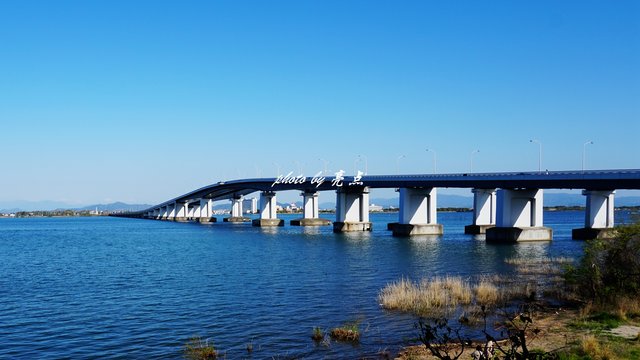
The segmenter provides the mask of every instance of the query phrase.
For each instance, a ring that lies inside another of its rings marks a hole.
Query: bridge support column
[[[427,235],[439,235],[443,234],[443,228],[441,224],[437,224],[437,192],[435,188],[427,188],[423,189],[411,188],[402,188],[398,190],[400,195],[399,208],[399,223],[388,223],[388,229],[392,231],[394,236]]]
[[[572,229],[572,235],[573,239],[585,240],[598,238],[605,239],[615,237],[614,222],[614,197],[615,191],[609,190],[601,191],[585,190],[581,193],[586,196],[585,228]]]
[[[209,199],[200,199],[200,214],[198,220],[201,223],[207,223],[216,222],[217,220],[213,215],[212,210],[212,206],[213,200]]]
[[[167,220],[167,216],[168,214],[167,210],[167,206],[164,206],[160,208],[159,219],[162,220]]]
[[[200,200],[198,200],[192,204],[194,208],[193,213],[193,219],[191,220],[198,221],[202,216],[201,212],[202,210],[202,206],[201,208]]]
[[[188,203],[187,206],[188,211],[187,214],[187,220],[191,221],[192,220],[197,216],[196,210],[199,208],[195,207],[193,203]]]
[[[496,242],[544,241],[548,241],[552,239],[552,229],[543,226],[543,190],[539,189],[502,189],[497,191],[497,197],[496,226],[486,230],[486,240]]]
[[[262,191],[260,198],[260,218],[252,221],[253,226],[263,227],[284,226],[284,220],[277,218],[276,199],[276,193],[271,191]]]
[[[319,217],[318,192],[312,191],[306,191],[300,194],[303,196],[303,219],[295,219],[290,221],[290,224],[294,226],[317,226],[330,225],[331,221],[327,219],[323,219]]]
[[[179,222],[185,222],[187,221],[188,213],[188,203],[183,203],[175,202],[174,209],[174,215],[173,220]]]
[[[369,190],[367,187],[351,188],[342,187],[337,190],[336,213],[336,221],[333,225],[333,232],[371,231],[373,225],[369,220]]]
[[[167,220],[170,221],[175,221],[176,213],[176,205],[175,203],[173,204],[167,205]]]
[[[251,219],[243,215],[243,204],[242,206],[243,199],[243,195],[234,195],[233,199],[231,199],[232,203],[231,216],[222,220],[225,222],[238,223],[243,222],[247,222],[251,221]]]
[[[496,222],[496,189],[473,189],[472,191],[474,195],[473,214],[473,224],[465,226],[465,234],[485,234],[487,229],[495,226]]]

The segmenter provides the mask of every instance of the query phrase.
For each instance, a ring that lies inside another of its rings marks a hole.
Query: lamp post
[[[432,152],[433,156],[433,173],[436,174],[437,172],[437,156],[436,152],[432,149],[427,148],[426,151],[427,152]]]
[[[321,161],[322,161],[324,166],[323,170],[323,174],[325,174],[326,175],[328,171],[328,163],[330,163],[326,160],[322,158],[317,159]]]
[[[404,158],[407,156],[405,155],[401,155],[397,157],[396,166],[396,172],[398,176],[400,172],[399,170],[399,167],[400,159]]]
[[[481,151],[478,149],[474,150],[473,150],[470,155],[470,173],[474,172],[473,171],[473,160],[474,154],[478,153]]]
[[[365,164],[365,169],[364,174],[367,175],[368,173],[368,158],[366,156],[362,155],[358,155],[358,158],[364,158]]]
[[[277,163],[273,162],[272,164],[276,167],[277,171],[276,176],[277,177],[281,175],[280,170],[280,165]]]
[[[537,143],[539,146],[539,164],[538,171],[541,172],[542,164],[542,143],[539,141],[535,139],[532,139],[531,138],[530,143]]]
[[[586,163],[586,149],[587,145],[592,144],[594,144],[594,142],[590,140],[583,144],[582,161],[582,169],[583,173],[585,171]]]

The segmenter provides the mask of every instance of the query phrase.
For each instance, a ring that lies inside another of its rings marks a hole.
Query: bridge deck
[[[443,188],[500,188],[511,189],[520,188],[543,189],[574,189],[599,190],[640,189],[640,169],[623,170],[561,171],[524,172],[439,174],[391,175],[365,175],[360,180],[361,184],[355,185],[356,189],[364,186],[372,188],[406,188],[417,187],[428,188],[432,187]],[[311,176],[301,183],[284,183],[274,184],[277,178],[266,178],[244,179],[216,183],[201,188],[154,206],[140,213],[178,202],[186,202],[202,198],[216,200],[229,199],[236,195],[245,195],[258,191],[273,191],[296,190],[320,191],[337,190],[338,186],[332,184],[333,176],[327,176],[321,184],[311,182]],[[348,184],[354,182],[354,176],[344,176],[342,189],[354,187]]]

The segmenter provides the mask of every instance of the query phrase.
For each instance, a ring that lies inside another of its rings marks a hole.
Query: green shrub
[[[600,239],[590,241],[586,244],[583,258],[576,267],[569,267],[565,273],[565,277],[568,283],[574,286],[579,295],[587,299],[593,299],[600,304],[613,304],[617,298],[626,296],[632,298],[640,296],[640,223],[632,225],[618,227],[616,237],[608,240]]]

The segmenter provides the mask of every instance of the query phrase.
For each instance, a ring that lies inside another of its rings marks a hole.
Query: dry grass
[[[500,292],[497,286],[493,283],[486,279],[482,279],[474,288],[475,296],[478,303],[487,305],[488,304],[496,304],[501,296]]]
[[[404,278],[398,281],[388,284],[380,293],[378,298],[383,308],[411,312],[422,315],[454,309],[459,305],[463,305],[470,304],[473,299],[473,294],[469,282],[464,280],[460,277],[448,277],[438,277],[430,279],[424,279],[418,284]]]
[[[609,346],[605,344],[600,343],[597,338],[593,335],[586,335],[581,338],[580,344],[580,349],[583,354],[588,356],[592,359],[597,360],[601,359],[602,360],[612,359],[614,356]]]
[[[483,277],[475,284],[458,276],[448,276],[425,279],[417,283],[405,278],[388,284],[380,291],[378,299],[382,307],[386,309],[414,313],[421,316],[432,315],[450,314],[457,309],[472,304],[495,306],[510,300],[529,296],[535,291],[536,285],[528,282],[524,283],[514,283],[513,279],[503,278],[497,276]]]
[[[640,317],[640,299],[634,299],[627,297],[619,297],[615,302],[616,314],[622,319],[626,319],[632,317]]]

